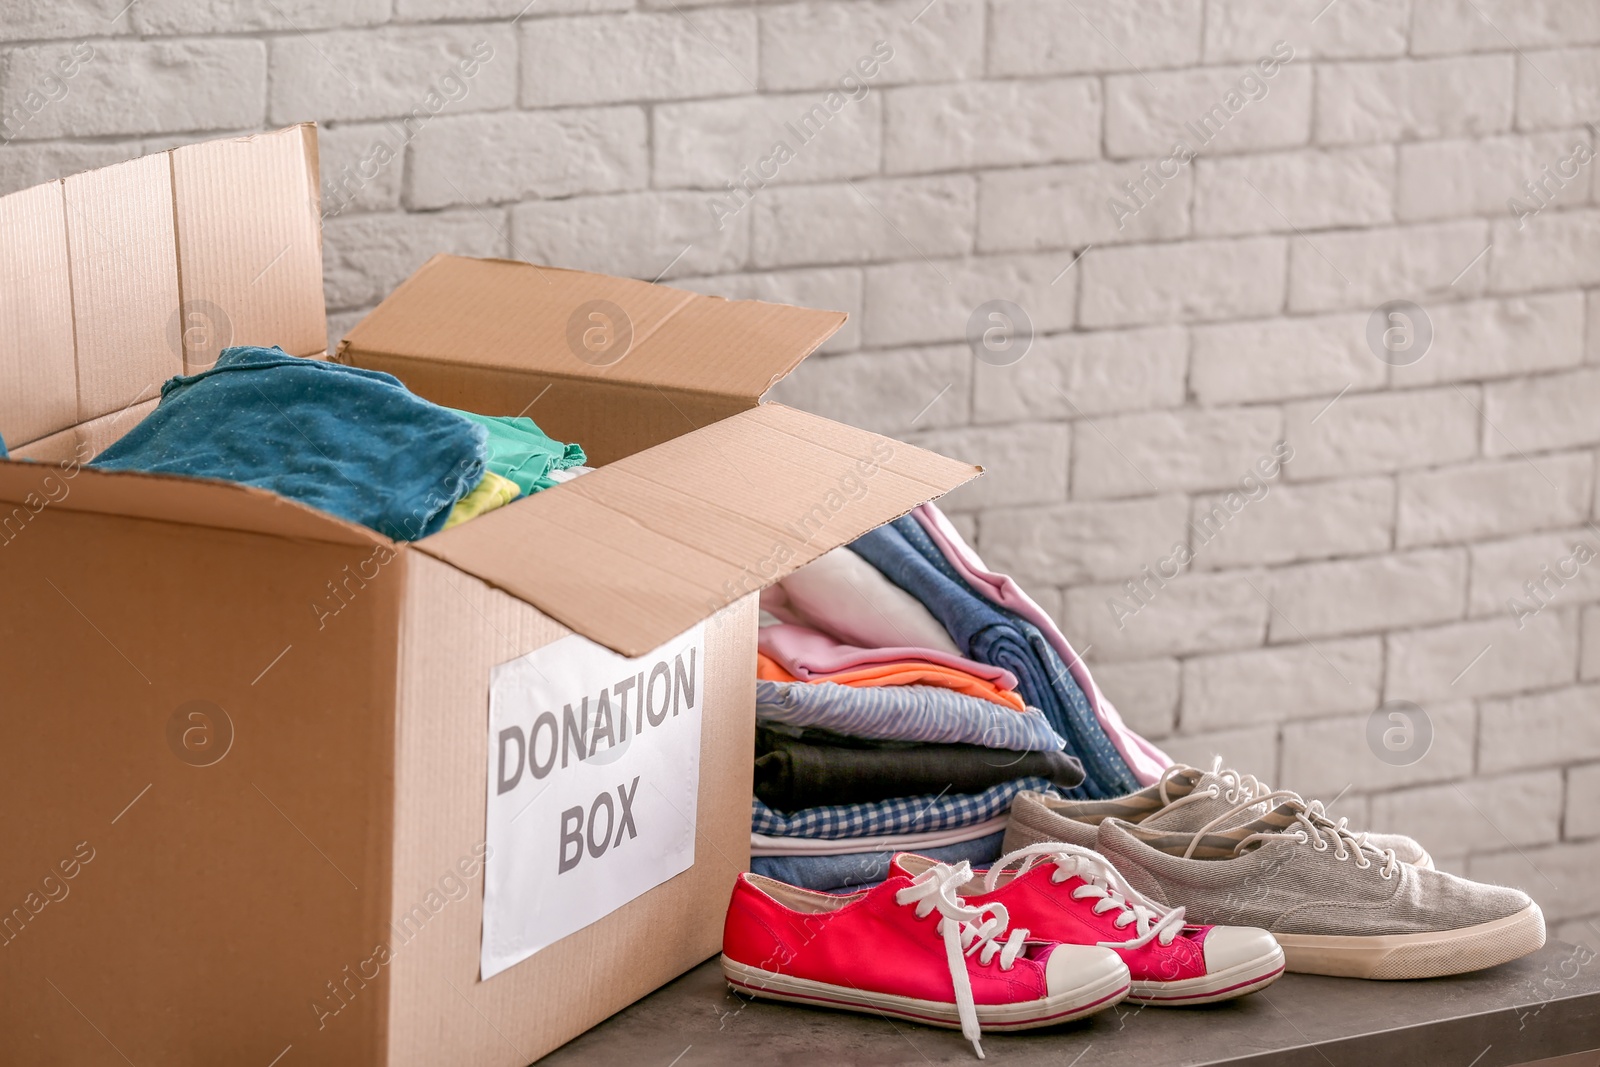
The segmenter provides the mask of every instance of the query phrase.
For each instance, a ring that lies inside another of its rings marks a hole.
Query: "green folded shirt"
[[[559,484],[548,476],[552,472],[586,464],[586,455],[579,444],[564,444],[549,438],[530,418],[485,416],[457,409],[450,410],[484,427],[488,433],[486,469],[515,483],[524,495]]]

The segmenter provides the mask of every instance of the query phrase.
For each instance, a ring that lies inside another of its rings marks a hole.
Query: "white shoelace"
[[[985,892],[993,892],[1007,868],[1017,864],[1017,877],[1025,874],[1040,861],[1049,860],[1057,867],[1051,874],[1052,882],[1058,884],[1076,876],[1084,882],[1070,893],[1074,899],[1094,899],[1093,910],[1097,915],[1121,909],[1113,924],[1120,929],[1133,926],[1135,936],[1123,942],[1100,941],[1102,947],[1136,949],[1158,939],[1162,946],[1170,945],[1186,923],[1184,907],[1169,909],[1139,894],[1106,858],[1091,850],[1063,842],[1042,842],[1016,850],[1004,856],[989,869],[984,878]]]
[[[962,1033],[972,1044],[979,1059],[985,1058],[980,1041],[981,1033],[965,958],[977,952],[979,962],[987,967],[998,953],[1001,970],[1010,970],[1027,942],[1028,932],[1025,928],[1012,929],[1002,944],[998,939],[1006,933],[1010,918],[1003,905],[993,902],[978,906],[970,905],[957,895],[957,890],[972,878],[970,863],[963,861],[954,865],[936,864],[914,877],[911,884],[895,893],[897,904],[916,906],[916,915],[920,920],[936,909],[942,915],[937,928],[943,937]]]
[[[1326,851],[1331,843],[1337,847],[1335,858],[1344,861],[1354,856],[1357,867],[1364,870],[1373,866],[1369,856],[1384,860],[1379,874],[1386,880],[1392,878],[1400,864],[1393,849],[1379,849],[1367,841],[1367,831],[1357,832],[1348,829],[1347,818],[1341,817],[1336,824],[1326,814],[1320,802],[1306,803],[1298,794],[1287,789],[1254,794],[1194,832],[1183,858],[1189,859],[1207,833],[1220,824],[1224,824],[1244,810],[1265,805],[1271,808],[1280,804],[1291,809],[1295,823],[1281,831],[1259,831],[1245,836],[1233,847],[1236,855],[1255,841],[1292,839],[1311,844],[1318,851]]]

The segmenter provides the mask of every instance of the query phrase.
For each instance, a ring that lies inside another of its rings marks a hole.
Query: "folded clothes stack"
[[[288,355],[278,348],[237,347],[224,350],[210,369],[164,382],[158,408],[90,463],[93,467],[214,478],[263,488],[371,528],[397,540],[415,540],[483,514],[584,471],[585,456],[580,446],[551,440],[528,418],[489,417],[442,407],[418,397],[391,375]]]
[[[1073,799],[1113,798],[1155,781],[1171,761],[1124,725],[1060,630],[1011,578],[990,571],[931,503],[805,566],[763,594],[758,666],[756,771],[752,831],[752,870],[804,888],[830,890],[875,883],[887,877],[894,850],[915,849],[942,862],[984,864],[998,858],[1010,800],[1023,790],[1048,791]]]

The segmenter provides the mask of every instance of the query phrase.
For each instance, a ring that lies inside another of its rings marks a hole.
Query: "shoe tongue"
[[[1229,859],[1241,854],[1241,846],[1247,837],[1256,833],[1272,834],[1286,832],[1296,823],[1295,813],[1305,811],[1304,807],[1289,800],[1260,818],[1229,827],[1217,827],[1207,832],[1189,854],[1190,859]],[[1189,826],[1174,826],[1161,819],[1151,819],[1136,825],[1117,825],[1113,830],[1123,832],[1149,846],[1174,856],[1182,856],[1194,841],[1197,831],[1224,809],[1211,808],[1209,818],[1201,820],[1188,819]],[[1244,847],[1243,852],[1254,851],[1262,842],[1256,841]],[[1201,809],[1209,806],[1198,802],[1190,807]]]
[[[1214,788],[1218,795],[1214,798],[1197,799],[1167,807],[1143,819],[1140,825],[1172,832],[1193,832],[1203,827],[1225,811],[1244,802],[1243,796],[1230,801],[1225,798],[1236,785],[1215,772],[1193,770],[1193,777],[1175,778],[1167,793],[1174,800],[1196,793],[1204,793]],[[1238,818],[1244,818],[1249,814],[1247,809]]]

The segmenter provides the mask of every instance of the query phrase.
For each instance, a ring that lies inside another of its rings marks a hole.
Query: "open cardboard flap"
[[[317,355],[326,348],[315,127],[307,124],[255,136],[194,144],[41,185],[0,198],[0,435],[13,450],[26,446],[154,399],[166,378],[210,366],[222,348],[232,344],[277,344],[294,355]]]
[[[974,466],[777,404],[763,404],[421,541],[413,546],[529,603],[579,633],[628,657],[641,655],[748,593],[770,585],[811,560],[982,473]]]
[[[749,300],[733,301],[646,282],[504,260],[436,255],[343,338],[334,358],[351,365],[391,373],[427,399],[492,415],[530,415],[553,437],[581,442],[594,464],[606,464],[753,407],[763,394],[841,326],[846,314]]]

